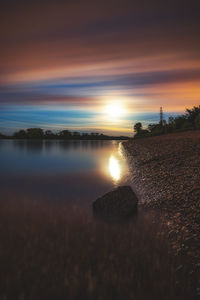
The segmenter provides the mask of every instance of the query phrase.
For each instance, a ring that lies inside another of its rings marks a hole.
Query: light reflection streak
[[[117,159],[112,155],[111,155],[109,159],[109,171],[112,178],[116,181],[118,181],[119,180],[121,176],[121,172],[119,163]]]

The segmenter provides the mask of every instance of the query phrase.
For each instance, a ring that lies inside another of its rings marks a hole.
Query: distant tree
[[[83,139],[87,139],[89,135],[87,134],[89,133],[82,133],[82,137]]]
[[[43,129],[39,128],[30,128],[28,129],[27,130],[27,137],[31,139],[39,139],[44,137],[44,134]]]
[[[174,117],[170,116],[168,119],[168,123],[166,125],[166,132],[169,133],[173,132],[175,129],[175,122]]]
[[[186,115],[183,115],[179,116],[175,118],[174,119],[175,129],[182,129],[183,124],[187,121],[187,116]]]
[[[6,136],[1,133],[0,134],[0,139],[2,139],[6,137]]]
[[[195,106],[191,109],[186,109],[186,117],[189,122],[193,125],[194,128],[195,126],[195,121],[196,119],[200,113],[200,104],[199,106]]]
[[[142,123],[140,122],[136,123],[134,126],[134,130],[136,133],[134,136],[134,138],[138,138],[146,136],[149,136],[149,130],[143,129],[142,128]]]
[[[74,133],[73,131],[73,137],[76,137],[74,138],[80,137],[80,133],[75,131]]]
[[[168,124],[174,124],[175,122],[174,117],[170,116],[168,119]]]
[[[193,129],[193,125],[187,120],[186,120],[182,123],[181,128],[181,129],[185,130],[189,129]]]
[[[196,129],[200,129],[200,115],[199,113],[195,120],[195,125]]]
[[[43,131],[43,129],[39,128],[30,128],[26,130],[20,130],[16,132],[12,135],[12,138],[21,139],[53,139],[57,138],[64,139],[76,139],[78,140],[83,139],[90,140],[88,139],[95,140],[116,140],[121,138],[125,139],[129,139],[129,137],[125,137],[125,136],[122,137],[108,136],[101,133],[96,132],[88,133],[81,133],[76,131],[72,133],[68,130],[63,130],[59,132],[55,133],[54,133],[50,130]],[[4,135],[0,133],[0,138],[10,138]]]
[[[168,121],[167,123],[164,119],[161,124],[160,122],[156,124],[149,124],[148,127],[148,132],[142,129],[142,124],[139,122],[134,125],[134,130],[136,133],[134,137],[136,138],[141,137],[147,136],[151,136],[169,133],[179,131],[189,130],[196,129],[200,129],[200,104],[199,106],[195,106],[191,109],[186,109],[186,113],[182,115],[180,115],[176,117],[169,117]]]
[[[60,131],[59,135],[61,138],[68,139],[72,137],[72,133],[68,130],[64,130]]]
[[[159,124],[149,124],[148,127],[149,132],[151,132],[151,133],[155,130],[158,125]]]
[[[19,139],[23,139],[27,138],[27,132],[24,130],[18,130],[20,131],[16,132],[13,134],[13,138]]]
[[[55,137],[56,135],[50,130],[46,130],[44,134],[45,138],[49,138],[50,139]]]
[[[164,128],[162,124],[160,122],[157,124],[150,124],[149,123],[148,128],[150,135],[158,135],[162,133],[163,133]]]
[[[140,122],[136,123],[135,123],[134,127],[134,131],[137,133],[139,133],[142,129],[142,123]]]
[[[45,133],[46,136],[49,136],[53,134],[54,133],[50,130],[46,130]]]

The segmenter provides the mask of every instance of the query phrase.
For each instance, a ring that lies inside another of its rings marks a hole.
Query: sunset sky
[[[172,1],[116,1],[108,0],[95,1],[81,0],[65,1],[57,0],[39,1],[35,0],[23,1],[1,1],[0,8],[0,38],[1,42],[0,53],[0,132],[8,133],[22,128],[39,127],[46,129],[59,130],[63,128],[87,132],[91,131],[117,135],[121,134],[128,135],[132,134],[133,122],[141,121],[145,124],[157,121],[160,106],[163,106],[166,118],[170,115],[184,112],[185,108],[200,104],[200,23],[198,1]]]

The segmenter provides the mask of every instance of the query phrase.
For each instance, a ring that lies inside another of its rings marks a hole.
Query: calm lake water
[[[118,185],[130,184],[128,166],[123,151],[123,147],[120,141],[73,141],[51,140],[38,141],[18,140],[0,140],[0,187],[2,195],[10,197],[34,197],[41,198],[41,201],[68,201],[72,203],[81,203],[87,206],[98,197]]]

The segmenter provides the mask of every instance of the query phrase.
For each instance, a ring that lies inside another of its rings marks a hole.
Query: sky
[[[11,133],[22,128],[37,127],[54,130],[68,129],[73,131],[96,132],[117,135],[131,135],[133,131],[133,124],[139,120],[145,125],[159,120],[159,108],[163,107],[165,117],[182,113],[189,107],[200,104],[200,29],[199,6],[198,1],[143,1],[125,0],[121,1],[105,0],[98,1],[80,0],[66,1],[56,0],[30,1],[2,0],[0,6],[0,38],[1,42],[0,53],[0,132]]]

